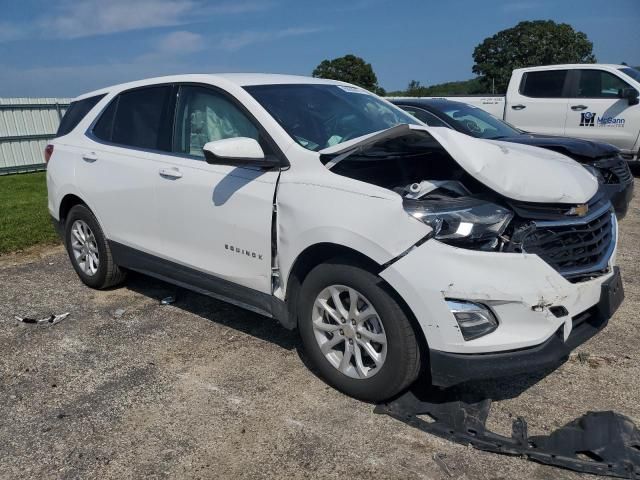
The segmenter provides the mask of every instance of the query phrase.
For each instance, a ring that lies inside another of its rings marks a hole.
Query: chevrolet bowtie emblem
[[[574,215],[582,217],[586,215],[587,214],[589,209],[588,204],[580,204],[573,207],[567,212],[567,215]]]

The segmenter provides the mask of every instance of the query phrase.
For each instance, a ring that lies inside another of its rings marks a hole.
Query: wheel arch
[[[93,212],[86,202],[82,198],[75,194],[68,193],[61,200],[58,212],[60,223],[64,224],[67,216],[70,210],[76,205],[83,205]]]
[[[423,367],[428,365],[429,351],[426,336],[413,312],[409,306],[395,289],[379,275],[385,267],[359,251],[343,245],[327,242],[322,242],[310,246],[300,253],[293,263],[287,278],[285,299],[287,306],[288,317],[286,326],[290,328],[297,328],[298,318],[298,296],[302,283],[310,271],[316,266],[331,260],[338,260],[346,264],[360,267],[376,275],[380,280],[382,288],[397,302],[409,319],[416,333],[420,346],[421,354],[423,361]]]

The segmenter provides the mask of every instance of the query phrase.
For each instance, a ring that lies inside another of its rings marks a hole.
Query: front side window
[[[401,124],[419,124],[414,118],[397,107],[390,105],[365,90],[356,87],[327,84],[280,84],[251,86],[244,87],[298,144],[312,151],[318,151],[364,135],[386,129]]]
[[[580,98],[619,98],[619,90],[630,87],[628,84],[618,77],[606,71],[594,70],[580,70],[580,77],[577,95]]]
[[[95,105],[107,94],[103,94],[76,101],[71,103],[64,115],[57,130],[56,137],[60,137],[66,135],[72,131]]]
[[[116,97],[102,114],[95,126],[93,132],[96,137],[120,145],[153,150],[170,151],[171,141],[171,99],[172,85],[140,88],[122,93]]]
[[[438,127],[450,127],[447,124],[435,115],[427,111],[420,108],[409,106],[400,106],[405,111],[418,119],[429,126]]]
[[[260,141],[259,131],[249,118],[233,103],[223,95],[208,88],[196,86],[184,86],[180,88],[174,131],[174,152],[195,156],[204,157],[203,148],[206,143],[213,141],[237,137],[248,137]]]
[[[548,70],[546,71],[533,71],[525,73],[520,88],[520,93],[525,96],[536,98],[559,98],[563,97],[563,89],[568,70]]]

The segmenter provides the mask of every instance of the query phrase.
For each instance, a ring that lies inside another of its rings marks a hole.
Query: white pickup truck
[[[639,103],[640,81],[640,71],[624,65],[594,64],[571,64],[524,68],[514,70],[505,96],[489,96],[432,97],[437,98],[447,98],[479,107],[521,129],[529,132],[574,137],[610,143],[618,147],[627,160],[640,160],[640,107]]]

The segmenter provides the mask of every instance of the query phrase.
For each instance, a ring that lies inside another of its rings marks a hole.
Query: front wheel
[[[386,290],[382,279],[359,266],[336,262],[323,264],[314,268],[305,279],[300,292],[298,325],[305,351],[311,364],[327,382],[339,390],[353,397],[363,400],[377,402],[389,399],[405,389],[417,379],[420,369],[420,351],[413,327],[402,308]]]

